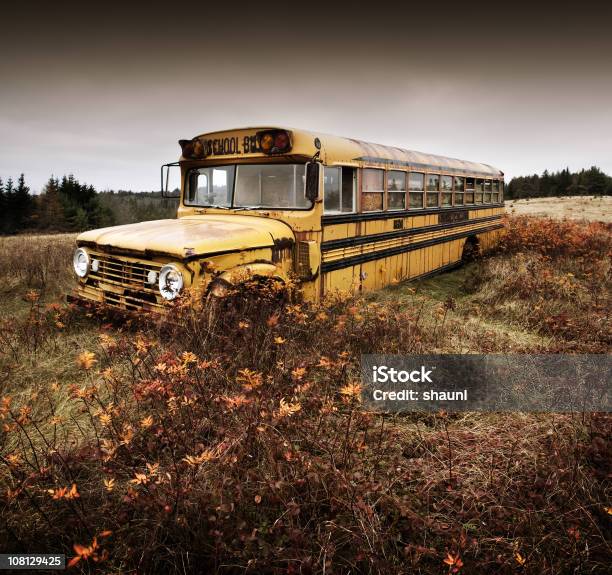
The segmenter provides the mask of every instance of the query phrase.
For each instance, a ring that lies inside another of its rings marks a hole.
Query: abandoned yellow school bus
[[[182,153],[179,161],[162,167],[163,193],[172,195],[167,183],[173,170],[180,175],[177,218],[94,230],[79,234],[73,262],[78,281],[75,297],[128,310],[159,310],[189,288],[201,288],[202,293],[222,296],[229,287],[250,278],[282,283],[295,278],[304,300],[317,301],[332,290],[366,291],[378,289],[398,281],[422,277],[449,268],[495,244],[502,228],[503,172],[491,166],[333,136],[277,127],[262,127],[210,133],[179,141]]]

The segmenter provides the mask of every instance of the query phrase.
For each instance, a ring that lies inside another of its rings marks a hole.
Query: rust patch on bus
[[[292,257],[294,241],[292,238],[279,238],[274,240],[274,244],[272,248],[272,263],[278,263]]]

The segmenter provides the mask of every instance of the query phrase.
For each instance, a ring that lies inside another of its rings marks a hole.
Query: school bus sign
[[[180,140],[183,158],[200,159],[223,156],[268,154],[266,155],[288,153],[291,149],[292,136],[290,131],[267,129],[236,135],[222,135],[218,137],[197,137],[190,140]]]

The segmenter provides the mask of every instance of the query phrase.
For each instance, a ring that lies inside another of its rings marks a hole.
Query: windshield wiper
[[[203,209],[214,208],[219,209],[230,210],[231,208],[227,206],[219,205],[208,205],[204,206],[199,206],[199,209]]]
[[[259,205],[257,206],[244,206],[232,208],[236,211],[248,211],[260,209],[264,209],[264,206]]]

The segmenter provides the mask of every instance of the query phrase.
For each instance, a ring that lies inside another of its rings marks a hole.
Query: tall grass
[[[360,353],[420,353],[430,351],[457,351],[457,335],[475,351],[504,350],[506,336],[474,327],[463,315],[469,309],[480,317],[502,318],[539,331],[545,324],[527,314],[538,288],[545,299],[558,299],[574,320],[591,312],[593,293],[584,294],[583,281],[602,298],[605,258],[598,252],[578,264],[575,243],[548,254],[535,247],[519,256],[511,242],[519,226],[542,225],[536,220],[510,224],[503,253],[483,262],[469,285],[469,306],[450,297],[440,303],[408,288],[393,288],[407,297],[372,302],[339,294],[320,306],[284,303],[275,290],[247,286],[212,306],[184,297],[170,317],[133,321],[90,320],[91,337],[83,337],[83,319],[71,308],[44,305],[34,292],[27,297],[28,313],[0,326],[0,374],[2,385],[0,408],[0,548],[13,551],[65,552],[76,572],[221,573],[606,573],[609,562],[611,419],[603,414],[424,414],[405,417],[379,416],[360,408]],[[65,377],[38,377],[25,389],[20,381],[29,342],[36,342],[39,357],[59,355],[72,364]],[[606,339],[578,331],[551,334],[549,351],[577,349],[575,341],[589,349],[605,349]],[[562,274],[560,260],[574,267],[576,287],[550,285],[541,273]],[[534,286],[522,293],[523,282],[536,277]],[[524,258],[534,258],[540,268],[529,267]],[[593,325],[601,325],[597,309]]]
[[[4,296],[22,293],[28,289],[37,289],[45,295],[56,295],[69,285],[73,277],[72,270],[72,255],[75,245],[75,234],[58,234],[56,235],[34,235],[0,236],[0,275],[2,282],[0,293]]]
[[[468,287],[476,294],[473,300],[487,316],[501,318],[508,322],[518,323],[551,338],[550,351],[609,353],[612,337],[610,315],[612,308],[611,289],[612,225],[595,222],[584,223],[525,217],[509,219],[507,233],[502,242],[497,256],[483,261],[475,270]]]

